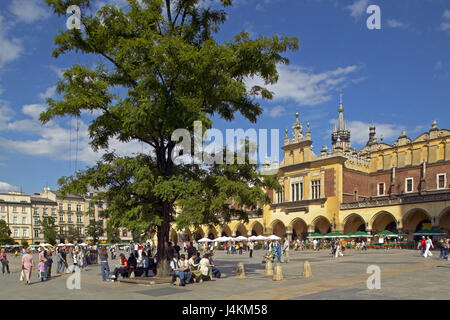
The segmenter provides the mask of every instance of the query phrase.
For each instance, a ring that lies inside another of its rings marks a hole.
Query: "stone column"
[[[287,231],[286,234],[286,236],[289,242],[292,240],[292,232]]]

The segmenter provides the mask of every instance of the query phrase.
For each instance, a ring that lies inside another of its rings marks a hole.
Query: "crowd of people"
[[[124,252],[119,254],[118,264],[111,271],[110,265],[116,258],[119,247],[115,245],[109,246],[92,246],[88,248],[79,246],[69,247],[58,247],[55,253],[50,247],[40,247],[37,263],[33,259],[31,248],[23,249],[21,263],[21,277],[26,284],[30,284],[34,269],[39,279],[44,282],[52,278],[53,257],[56,256],[56,275],[87,270],[88,259],[92,251],[98,253],[94,262],[99,264],[103,281],[116,281],[120,277],[148,277],[157,275],[157,263],[156,248],[150,243],[145,245],[135,244],[123,247]],[[219,246],[213,242],[202,244],[195,241],[191,242],[168,243],[167,248],[168,267],[174,283],[178,280],[180,286],[221,277],[221,272],[213,261],[214,252]],[[370,239],[336,239],[330,240],[318,239],[289,241],[286,237],[277,241],[252,242],[254,241],[228,242],[219,247],[225,250],[227,254],[247,254],[251,258],[256,247],[264,248],[268,253],[264,256],[280,263],[289,263],[290,259],[289,252],[309,249],[317,251],[326,248],[331,248],[330,254],[335,258],[342,257],[347,247],[363,251],[368,249]],[[436,247],[441,250],[439,258],[448,260],[450,251],[449,239],[441,239],[434,244],[430,236],[421,238],[417,247],[424,259],[432,256],[431,250]],[[0,259],[3,274],[10,274],[9,263],[6,250],[2,248],[0,252]],[[387,251],[392,244],[385,239],[384,247]],[[71,258],[72,265],[67,261]]]

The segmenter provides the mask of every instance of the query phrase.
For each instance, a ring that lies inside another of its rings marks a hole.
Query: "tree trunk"
[[[169,240],[170,222],[170,204],[166,201],[164,201],[162,206],[163,220],[162,224],[157,229],[157,237],[158,241],[157,248],[157,275],[163,277],[169,275],[169,265],[170,263],[167,249],[167,245]]]

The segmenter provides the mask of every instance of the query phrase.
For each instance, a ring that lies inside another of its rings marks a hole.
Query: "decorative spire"
[[[432,127],[430,131],[436,131],[438,130],[437,123],[436,119],[435,118],[432,124]]]
[[[299,117],[299,113],[297,111],[296,116],[296,120],[293,125],[292,127],[293,131],[293,140],[296,142],[303,138],[303,128],[298,118]]]
[[[288,145],[290,140],[288,133],[288,129],[285,129],[284,145]]]
[[[345,149],[346,147],[350,145],[350,132],[349,128],[348,123],[345,122],[343,112],[344,111],[343,106],[343,98],[342,100],[343,95],[342,88],[339,93],[340,93],[339,100],[339,108],[338,110],[339,114],[338,118],[337,127],[337,129],[335,124],[331,137],[332,139],[333,151],[339,139],[339,140],[341,147]]]

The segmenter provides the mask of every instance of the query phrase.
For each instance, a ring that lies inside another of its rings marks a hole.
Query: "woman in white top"
[[[209,260],[209,255],[207,254],[205,254],[199,263],[199,268],[203,276],[209,276],[212,281],[212,267]]]
[[[81,250],[78,252],[77,262],[78,260],[79,266],[81,269],[81,271],[84,271],[85,267],[84,262],[84,254],[83,249],[79,249]]]

